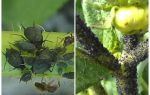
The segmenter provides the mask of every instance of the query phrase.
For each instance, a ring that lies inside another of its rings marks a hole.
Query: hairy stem
[[[141,61],[145,60],[148,56],[148,41],[144,41],[146,42],[140,42],[140,43],[136,45],[136,47],[129,51],[122,53],[122,57],[123,58],[119,59],[119,63],[123,64],[122,65],[121,71],[117,73],[116,77],[118,89],[118,94],[121,95],[138,95],[138,91],[137,86],[138,88],[137,81],[137,66]],[[130,43],[129,43],[130,45],[132,44]]]
[[[89,27],[87,27],[85,23],[81,20],[79,16],[77,16],[76,19],[77,39],[82,45],[89,55],[90,56],[95,59],[102,65],[113,71],[115,71],[119,69],[120,68],[120,64],[118,64],[118,60],[116,59],[115,58],[106,48],[104,48],[102,44],[94,34]]]

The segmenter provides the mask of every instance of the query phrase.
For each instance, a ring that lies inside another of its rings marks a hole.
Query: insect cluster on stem
[[[15,69],[17,69],[21,71],[22,73],[22,77],[21,75],[20,81],[22,81],[26,82],[32,79],[32,74],[43,74],[48,71],[52,72],[55,65],[56,63],[57,65],[60,61],[61,60],[63,61],[70,60],[73,58],[73,54],[75,53],[70,53],[72,54],[71,57],[68,57],[69,53],[66,52],[66,47],[72,43],[73,43],[73,35],[65,37],[64,42],[63,41],[64,46],[58,46],[54,48],[45,47],[43,43],[49,40],[43,40],[43,30],[40,28],[34,25],[31,27],[29,27],[25,28],[22,24],[22,26],[24,30],[24,36],[20,36],[24,39],[13,42],[15,43],[10,43],[10,45],[13,45],[9,48],[6,48],[6,53],[4,54],[6,57],[6,62],[7,62]],[[4,69],[6,64],[5,62]]]

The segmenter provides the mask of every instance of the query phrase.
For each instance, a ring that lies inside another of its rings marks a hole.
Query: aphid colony
[[[10,47],[12,48],[6,48],[6,52],[5,54],[6,58],[6,62],[7,62],[15,69],[21,70],[22,74],[20,81],[28,82],[27,81],[31,80],[32,76],[32,74],[43,74],[48,71],[52,72],[55,65],[59,63],[60,60],[63,61],[72,61],[74,53],[73,52],[69,53],[66,53],[66,47],[74,42],[73,38],[74,39],[72,35],[70,36],[65,37],[63,42],[63,46],[59,46],[54,48],[51,48],[47,47],[44,45],[47,40],[43,40],[43,34],[42,36],[43,30],[38,27],[34,25],[32,27],[28,27],[26,28],[23,26],[22,26],[24,30],[24,36],[18,35],[20,36],[24,39],[17,41],[13,42],[15,43],[10,43]],[[62,75],[62,76],[66,73],[61,73]],[[56,65],[56,66],[60,66],[58,65]],[[38,85],[37,82],[36,85]],[[68,65],[67,63],[66,65]],[[42,83],[41,85],[43,85]],[[6,66],[6,63],[5,64]]]

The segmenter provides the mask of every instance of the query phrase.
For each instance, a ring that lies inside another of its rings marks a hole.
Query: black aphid
[[[17,68],[24,69],[25,67],[24,62],[21,56],[20,52],[12,48],[10,49],[7,48],[6,51],[6,55],[5,53],[6,58],[6,62],[7,60],[9,64],[15,68]]]
[[[72,36],[72,33],[70,36],[66,36],[64,39],[64,44],[63,42],[64,47],[65,47],[73,43],[74,41],[74,36]]]
[[[36,56],[37,54],[37,58],[42,59],[47,59],[51,62],[56,62],[57,60],[58,54],[57,50],[45,48],[43,50],[37,51]]]
[[[37,50],[36,49],[35,45],[29,42],[25,41],[16,41],[14,45],[15,46],[18,48],[19,48],[19,50],[32,52],[33,51]]]
[[[66,48],[62,47],[57,47],[53,49],[50,49],[51,52],[55,52],[57,54],[64,54],[66,52]]]
[[[31,69],[33,73],[38,74],[40,74],[46,72],[47,70],[51,71],[50,68],[54,66],[52,66],[53,64],[47,59],[39,59],[37,58],[34,62]]]
[[[30,72],[26,72],[21,76],[20,81],[28,82],[27,81],[31,80],[32,76],[32,73]]]
[[[46,89],[46,83],[44,82],[38,83],[40,82],[35,82],[35,87],[41,91],[45,91]]]
[[[62,76],[69,79],[74,79],[74,72],[66,72],[68,73],[64,73]]]
[[[34,27],[30,27],[24,28],[26,27],[22,26],[24,30],[24,34],[26,38],[38,48],[41,48],[42,47],[43,39],[42,31],[44,31],[42,29],[34,25],[32,26]]]

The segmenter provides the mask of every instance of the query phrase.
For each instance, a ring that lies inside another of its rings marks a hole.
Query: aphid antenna
[[[5,70],[6,62],[7,64],[7,58],[4,64],[4,66],[2,72]]]
[[[3,69],[2,71],[6,69],[5,68],[7,62],[7,58],[6,58]],[[6,56],[6,55],[2,50],[2,54]]]
[[[45,30],[42,26],[38,24],[38,25],[43,31],[44,33],[45,31]]]
[[[19,30],[17,31],[22,31],[22,27],[19,23],[18,26]]]
[[[55,47],[58,47],[58,45],[61,46],[61,44],[64,39],[64,38],[57,37],[57,41],[56,42]],[[61,41],[58,41],[59,38]]]
[[[47,40],[47,39],[49,35],[49,33],[43,41],[45,43],[43,44],[44,46],[46,41],[49,42],[54,42],[52,41]]]
[[[26,29],[23,25],[22,23],[21,26],[24,30]]]
[[[28,40],[22,35],[17,34],[13,34],[11,35],[15,35],[19,36],[25,40]]]
[[[12,42],[9,42],[10,46],[9,44],[10,48],[11,46],[10,45],[15,45],[15,42],[10,43]]]
[[[6,55],[2,50],[2,54],[6,56]]]
[[[67,33],[62,36],[65,36],[69,34],[72,35],[72,32],[65,32]]]

